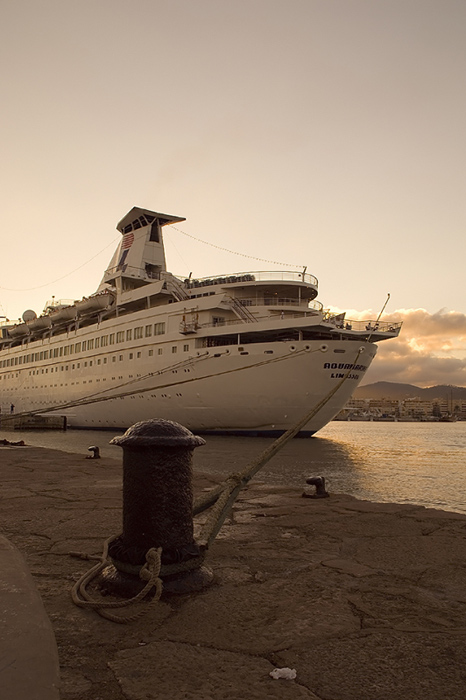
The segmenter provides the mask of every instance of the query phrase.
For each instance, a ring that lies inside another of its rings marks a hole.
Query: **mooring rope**
[[[108,556],[108,546],[115,537],[111,536],[105,541],[101,560],[80,578],[73,587],[71,593],[73,602],[78,606],[95,610],[99,615],[111,621],[124,624],[134,621],[139,618],[147,612],[147,608],[142,608],[131,615],[114,615],[108,609],[120,609],[140,602],[155,588],[155,593],[150,602],[154,603],[158,601],[162,592],[162,582],[160,576],[162,548],[150,548],[146,554],[146,563],[138,570],[139,578],[146,583],[140,592],[132,598],[118,601],[93,600],[87,592],[87,586],[94,579],[111,563]]]
[[[226,518],[231,511],[240,492],[257,472],[323,408],[345,382],[352,370],[351,367],[343,377],[322,400],[308,412],[291,428],[278,438],[241,472],[232,474],[220,484],[196,499],[193,505],[193,515],[199,514],[211,507],[212,509],[201,529],[196,541],[201,551],[199,556],[177,564],[165,566],[161,565],[161,547],[157,550],[151,549],[146,553],[146,563],[141,567],[123,566],[119,562],[118,567],[147,581],[146,586],[138,595],[131,599],[117,602],[97,601],[91,598],[87,592],[86,587],[105,567],[112,563],[108,556],[108,545],[115,537],[108,538],[105,543],[101,561],[80,578],[72,590],[72,599],[76,605],[93,609],[101,616],[118,623],[129,623],[141,617],[148,609],[143,608],[132,616],[119,616],[108,612],[108,608],[120,608],[132,605],[144,599],[155,585],[156,589],[152,602],[158,601],[162,593],[162,583],[161,576],[185,572],[200,567],[204,561],[206,552],[214,541]],[[356,364],[365,347],[360,347],[352,365]],[[153,554],[156,550],[158,555],[156,561]]]

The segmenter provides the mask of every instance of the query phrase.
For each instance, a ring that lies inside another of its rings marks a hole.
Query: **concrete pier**
[[[331,497],[317,500],[302,497],[304,483],[292,488],[269,487],[256,480],[242,493],[207,557],[218,583],[199,593],[161,599],[142,619],[129,625],[116,625],[72,604],[70,587],[94,562],[72,557],[70,551],[100,555],[104,539],[120,530],[122,501],[122,465],[117,459],[88,460],[84,457],[35,447],[0,447],[1,475],[0,532],[25,558],[54,630],[60,663],[60,700],[215,700],[219,699],[342,700],[464,700],[466,683],[466,516],[408,505],[376,504],[333,493],[331,482],[325,485]],[[273,679],[269,672],[284,667],[297,670],[295,680]],[[195,493],[216,484],[213,476],[195,475]],[[31,658],[26,672],[33,673],[43,650],[38,647],[36,659]]]

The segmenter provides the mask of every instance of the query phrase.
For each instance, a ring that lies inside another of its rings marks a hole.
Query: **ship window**
[[[69,346],[65,346],[64,350],[64,354],[66,357],[69,353]]]
[[[143,326],[134,328],[134,339],[141,339],[143,336]]]
[[[154,335],[160,335],[165,333],[165,324],[163,321],[162,323],[158,323],[154,324]]]
[[[127,341],[131,341],[132,339],[132,329],[128,329],[126,332],[126,339]]]
[[[104,347],[108,345],[108,335],[106,335],[101,337],[101,347]]]
[[[77,353],[81,352],[81,343],[76,343],[75,346],[75,353]]]
[[[112,345],[115,343],[115,334],[113,333],[109,335],[109,344]]]
[[[40,352],[39,357],[40,360],[43,360],[44,358],[44,353],[42,352]]]
[[[100,344],[100,339],[98,336],[95,340],[95,347],[96,349],[99,348]]]
[[[124,331],[119,331],[118,333],[117,331],[116,339],[117,343],[119,342],[123,342],[124,340]]]
[[[63,356],[63,347],[62,345],[59,349],[59,355],[60,357]]]
[[[88,350],[92,350],[94,347],[94,341],[95,340],[92,339],[88,340],[87,347]]]
[[[44,359],[48,359],[49,353],[48,351],[44,351]],[[21,362],[21,357],[20,360]]]
[[[82,350],[83,352],[86,351],[87,347],[87,341],[83,341],[82,344]]]
[[[150,337],[152,334],[152,326],[150,325],[146,325],[145,328],[145,337]]]

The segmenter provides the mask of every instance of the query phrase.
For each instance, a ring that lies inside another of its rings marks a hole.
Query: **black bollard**
[[[92,454],[86,456],[86,459],[100,459],[100,451],[98,446],[89,446],[88,451],[92,452]]]
[[[325,498],[329,497],[329,493],[326,491],[325,484],[325,479],[322,475],[318,477],[310,477],[306,479],[306,483],[316,487],[314,494],[307,489],[306,488],[302,495],[303,497],[316,499]]]
[[[139,579],[139,571],[146,561],[146,553],[152,548],[162,548],[160,575],[165,592],[179,593],[200,589],[212,581],[212,572],[203,566],[198,545],[194,542],[193,525],[192,456],[194,448],[205,444],[204,440],[177,423],[161,419],[138,422],[127,430],[123,436],[114,438],[110,443],[123,447],[123,533],[109,544],[108,553],[113,563],[102,572],[100,586],[108,592],[131,598],[144,587],[145,583]]]

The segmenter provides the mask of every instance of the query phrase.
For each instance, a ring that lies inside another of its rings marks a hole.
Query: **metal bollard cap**
[[[193,448],[207,444],[203,438],[196,436],[190,431],[179,423],[173,421],[162,419],[152,419],[150,420],[138,422],[131,426],[122,436],[118,436],[112,439],[109,444],[117,445],[123,448],[128,447],[168,447]]]

